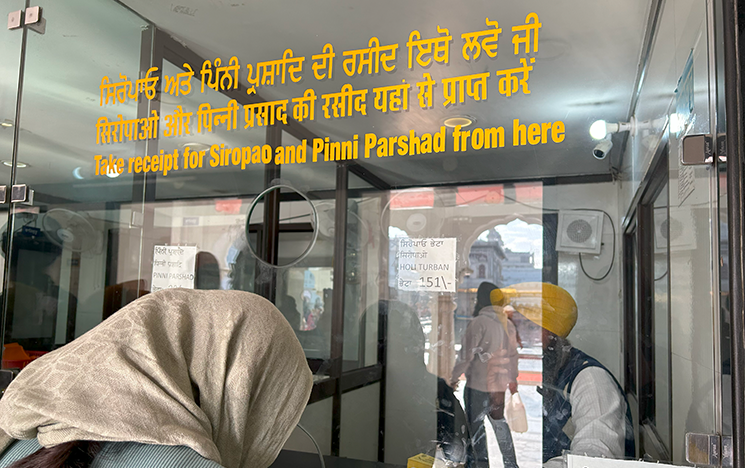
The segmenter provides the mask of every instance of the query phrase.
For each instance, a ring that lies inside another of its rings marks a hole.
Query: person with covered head
[[[270,302],[260,296],[240,291],[206,291],[171,289],[150,294],[131,303],[75,341],[30,363],[11,384],[0,401],[0,465],[15,468],[146,468],[153,467],[214,468],[264,468],[271,465],[301,417],[312,389],[312,375],[301,347],[290,325]]]
[[[508,425],[504,417],[505,391],[509,388],[511,393],[517,392],[517,367],[518,361],[516,332],[514,324],[508,319],[503,309],[507,299],[493,283],[485,282],[479,285],[473,319],[469,324],[462,339],[462,345],[452,375],[452,386],[455,387],[461,375],[465,373],[466,383],[464,394],[466,415],[469,422],[472,450],[467,464],[468,468],[489,467],[484,420],[488,419],[495,432],[505,468],[518,468],[512,436]]]
[[[543,397],[543,461],[545,467],[555,468],[563,465],[563,451],[596,457],[625,458],[634,457],[634,441],[631,414],[622,389],[618,382],[608,369],[595,359],[571,345],[567,338],[577,321],[578,314],[576,302],[568,292],[560,287],[546,283],[522,283],[503,289],[504,294],[511,298],[511,302],[517,311],[542,328],[543,358],[543,386],[539,390]]]

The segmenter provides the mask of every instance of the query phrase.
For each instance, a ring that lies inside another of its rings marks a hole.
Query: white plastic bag
[[[526,411],[523,403],[520,397],[519,393],[513,393],[506,403],[504,412],[505,418],[511,430],[517,433],[523,433],[528,431],[528,425]]]

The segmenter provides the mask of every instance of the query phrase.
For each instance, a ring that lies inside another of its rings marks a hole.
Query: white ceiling
[[[304,80],[297,84],[258,88],[259,95],[271,100],[296,97],[312,86],[317,95],[337,91],[347,82],[357,89],[421,81],[422,68],[406,69],[406,42],[411,31],[418,28],[424,37],[433,37],[436,26],[447,27],[454,38],[449,66],[435,64],[427,70],[436,79],[489,71],[488,99],[444,109],[441,88],[436,88],[435,109],[419,110],[412,90],[410,111],[396,114],[382,114],[368,104],[368,115],[344,119],[324,119],[317,103],[316,121],[303,124],[318,136],[341,140],[369,132],[385,136],[436,131],[448,115],[467,114],[476,117],[478,127],[505,126],[509,144],[512,118],[528,123],[563,120],[568,132],[564,143],[466,153],[359,160],[392,185],[417,185],[439,183],[532,178],[544,176],[609,173],[609,160],[597,161],[590,155],[594,143],[586,132],[594,119],[625,120],[637,72],[649,0],[604,0],[499,2],[479,0],[464,2],[397,0],[230,1],[212,0],[121,0],[125,4],[206,59],[238,57],[242,68],[241,81],[245,83],[245,64],[281,58],[284,49],[291,48],[297,56],[306,56]],[[48,193],[75,199],[128,199],[131,195],[131,178],[76,180],[71,171],[80,166],[89,171],[93,154],[113,152],[126,157],[134,153],[134,144],[103,147],[95,145],[95,120],[102,115],[134,114],[134,106],[101,109],[98,100],[98,86],[102,76],[134,75],[139,67],[140,31],[147,23],[112,1],[70,0],[66,2],[41,1],[48,28],[43,37],[30,32],[24,88],[19,159],[31,164],[18,178],[46,188]],[[527,12],[537,12],[543,25],[539,50],[529,82],[531,95],[501,96],[494,72],[519,65],[512,51],[510,26],[523,23]],[[177,195],[192,187],[195,195],[230,193],[261,182],[260,178],[232,170],[170,175],[159,181],[159,192]],[[371,36],[378,36],[381,44],[399,44],[396,72],[347,78],[341,67],[341,52],[366,47]],[[483,58],[467,64],[460,55],[461,33],[485,29],[484,18],[498,21],[502,30],[496,59]],[[16,34],[0,31],[1,76],[0,120],[13,119],[13,77],[17,70]],[[333,80],[315,81],[309,69],[311,55],[319,53],[325,43],[333,43],[337,54]],[[310,186],[327,186],[332,172],[322,163],[293,168],[282,173]],[[254,140],[239,130],[224,135],[225,142]],[[9,131],[0,130],[0,151],[9,152]],[[179,142],[163,138],[159,148],[171,151]],[[215,136],[199,136],[206,141]]]
[[[380,136],[396,136],[415,129],[419,133],[436,131],[448,115],[461,114],[476,116],[478,127],[504,126],[509,136],[512,119],[519,118],[521,122],[564,121],[568,136],[563,144],[514,149],[509,147],[495,152],[473,152],[466,156],[453,154],[385,159],[372,158],[360,162],[374,167],[373,171],[390,183],[408,185],[502,178],[528,178],[543,175],[608,173],[609,163],[591,158],[593,143],[586,130],[595,119],[624,120],[628,111],[637,70],[649,2],[645,0],[620,2],[609,0],[498,2],[478,0],[466,3],[445,1],[366,1],[330,0],[302,2],[283,0],[269,2],[181,0],[177,5],[169,2],[142,0],[122,1],[207,59],[238,57],[245,72],[245,64],[281,58],[284,49],[291,48],[296,56],[306,56],[306,77],[301,83],[259,88],[258,92],[267,99],[282,99],[300,96],[310,86],[319,94],[338,91],[345,82],[359,89],[422,80],[421,68],[406,69],[406,42],[412,29],[421,31],[423,37],[433,37],[437,26],[447,27],[454,38],[449,66],[435,64],[427,70],[436,79],[490,71],[489,99],[444,109],[441,88],[434,109],[423,110],[414,105],[408,113],[383,114],[370,108],[368,115],[345,119],[319,119],[305,125],[319,136],[345,141],[355,134],[373,132]],[[510,27],[524,22],[527,13],[537,12],[542,23],[539,50],[529,82],[531,95],[499,95],[494,71],[520,65],[513,53]],[[397,68],[392,74],[346,77],[341,68],[341,51],[366,47],[371,36],[379,37],[381,45],[399,44]],[[460,55],[461,33],[485,29],[484,18],[498,21],[502,30],[496,60],[482,56],[476,63],[466,63]],[[310,56],[320,53],[325,43],[333,43],[337,55],[334,80],[319,81],[308,76]]]

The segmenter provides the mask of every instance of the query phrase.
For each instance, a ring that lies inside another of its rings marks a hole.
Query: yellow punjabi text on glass
[[[452,38],[447,28],[441,28],[438,24],[437,31],[441,36],[429,39],[421,39],[421,34],[417,29],[411,32],[407,43],[408,53],[408,68],[413,68],[414,59],[422,67],[428,67],[433,61],[444,64],[449,64],[449,55],[450,45]],[[414,49],[416,49],[416,57],[414,58]]]
[[[490,21],[487,17],[485,21],[487,26],[493,26],[494,29],[488,29],[476,32],[464,33],[461,36],[465,42],[462,51],[462,55],[466,61],[474,61],[478,59],[483,49],[488,57],[493,58],[497,57],[498,37],[502,30],[499,26],[497,21]]]
[[[368,48],[348,51],[343,52],[344,59],[342,64],[345,72],[350,77],[356,74],[379,74],[381,66],[386,72],[391,72],[395,70],[395,65],[388,62],[395,62],[396,58],[396,52],[398,48],[398,44],[393,44],[385,46],[380,46],[378,37],[372,37],[369,41]],[[363,70],[367,67],[366,71]]]
[[[255,66],[247,64],[248,74],[247,80],[251,86],[247,90],[247,94],[255,94],[257,86],[273,86],[275,83],[275,76],[280,76],[280,84],[286,84],[288,75],[293,84],[299,82],[303,77],[295,74],[302,73],[303,63],[306,57],[294,57],[293,49],[285,49],[282,59],[270,61],[258,62]]]
[[[137,80],[136,79],[134,84],[128,79],[126,75],[120,74],[120,82],[111,84],[108,76],[103,76],[100,86],[100,106],[125,102],[128,98],[136,100],[140,94],[145,94],[148,100],[154,99],[156,95],[156,87],[159,77],[150,75],[158,71],[158,67],[151,67],[147,72],[145,77]]]
[[[512,32],[519,33],[514,35],[512,40],[514,47],[514,53],[515,55],[519,54],[520,45],[524,45],[524,53],[530,53],[532,44],[532,52],[538,52],[538,41],[539,31],[543,24],[539,22],[538,15],[534,12],[527,15],[524,25],[516,26],[512,27]],[[519,34],[524,32],[524,35]]]
[[[210,88],[216,91],[221,90],[238,89],[238,75],[240,67],[239,62],[237,57],[234,56],[229,59],[229,65],[221,66],[221,58],[216,58],[213,63],[208,60],[203,62],[201,72],[201,92],[205,93],[205,84]]]

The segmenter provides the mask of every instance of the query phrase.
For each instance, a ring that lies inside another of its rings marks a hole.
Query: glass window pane
[[[127,158],[137,154],[135,142],[114,143],[104,147],[96,144],[96,123],[100,117],[132,119],[137,116],[137,104],[131,100],[116,107],[101,107],[99,97],[99,87],[104,76],[139,76],[142,31],[146,24],[141,18],[114,2],[101,2],[91,5],[79,0],[62,4],[51,2],[41,4],[45,15],[57,26],[48,28],[45,34],[31,33],[27,39],[20,123],[13,120],[16,89],[18,72],[17,63],[10,56],[0,72],[0,121],[10,125],[0,127],[0,144],[9,150],[14,124],[19,126],[16,184],[25,184],[33,193],[33,201],[15,205],[13,230],[6,224],[3,243],[4,257],[10,266],[4,342],[16,342],[29,351],[49,351],[65,344],[89,330],[127,301],[137,297],[141,284],[138,280],[140,230],[133,226],[133,210],[127,205],[133,198],[133,174],[96,175],[95,154]],[[0,50],[7,54],[22,34],[20,30],[8,31],[4,29]],[[57,79],[50,80],[49,69],[58,70]],[[117,257],[120,245],[130,246]],[[0,178],[10,168],[2,164]],[[16,63],[14,72],[5,68]],[[8,177],[1,185],[11,183]]]
[[[231,97],[207,87],[201,93],[201,76],[197,74],[190,80],[193,93],[186,95],[160,94],[160,110],[162,130],[158,147],[168,153],[176,151],[181,155],[181,170],[175,170],[169,174],[156,173],[155,199],[174,199],[257,195],[263,187],[264,169],[263,164],[248,164],[244,167],[223,164],[229,162],[222,156],[227,151],[231,159],[236,148],[240,151],[242,164],[244,148],[252,148],[266,144],[266,131],[262,128],[241,128],[240,132],[228,131],[225,125],[215,125],[210,133],[200,127],[198,110],[202,104],[208,104],[210,108],[224,108],[231,102]],[[163,75],[168,76],[175,76],[183,71],[175,64],[166,60],[163,66]],[[183,121],[180,129],[175,118],[177,110],[185,114],[192,113],[187,124]],[[183,160],[185,153],[189,156],[190,168],[184,167]],[[165,119],[174,117],[173,122]]]
[[[669,277],[669,242],[671,229],[677,229],[670,226],[668,195],[668,186],[666,183],[653,205],[653,223],[655,228],[653,272],[654,279],[653,326],[654,333],[655,393],[655,402],[654,425],[662,442],[669,448],[671,434],[671,424],[672,390],[670,386],[671,379],[670,359],[670,318]]]
[[[709,2],[606,2],[458,3],[413,1],[396,5],[350,0],[343,7],[315,2],[210,2],[209,8],[134,0],[41,2],[48,31],[0,32],[0,139],[2,184],[26,184],[34,200],[0,206],[0,217],[10,216],[2,242],[6,337],[32,351],[45,352],[66,344],[141,296],[166,287],[248,291],[271,300],[293,328],[314,376],[314,388],[302,420],[328,455],[404,467],[418,453],[439,459],[438,465],[517,468],[562,463],[566,451],[616,459],[648,459],[683,463],[685,433],[719,433],[716,319],[710,317],[716,285],[713,173],[702,167],[675,166],[682,135],[714,132],[712,58]],[[160,251],[188,249],[184,284],[164,281]],[[158,133],[148,140],[133,137],[128,121],[158,113]],[[103,104],[105,80],[135,83],[121,103]],[[135,96],[153,67],[158,81],[154,96]],[[313,450],[296,430],[285,449]],[[104,145],[103,117],[122,131]],[[109,155],[125,164],[121,172],[102,166]],[[26,37],[26,69],[20,70],[20,37]],[[674,241],[674,219],[683,224],[684,240]],[[144,170],[155,161],[174,163],[171,169]],[[21,90],[21,122],[15,122],[15,99]]]

